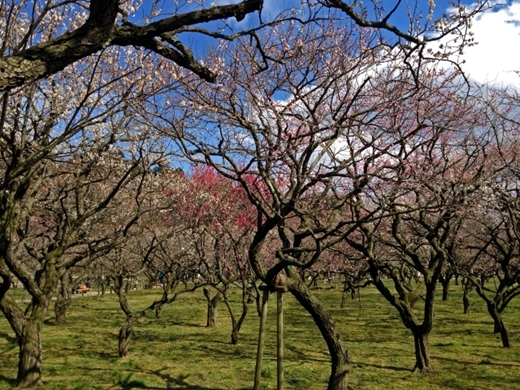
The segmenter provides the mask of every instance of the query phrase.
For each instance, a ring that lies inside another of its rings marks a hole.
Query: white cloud
[[[466,62],[460,66],[468,74],[470,78],[480,83],[501,83],[520,87],[520,77],[514,71],[520,71],[520,1],[514,1],[508,5],[500,6],[493,11],[486,12],[473,21],[472,31],[475,35],[475,39],[478,44],[472,47],[465,48],[463,58]]]

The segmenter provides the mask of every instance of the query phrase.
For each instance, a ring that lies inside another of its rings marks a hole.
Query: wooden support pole
[[[283,287],[276,287],[277,295],[277,390],[283,390],[284,386],[284,373],[283,368],[284,352],[283,329],[283,295],[287,288]]]
[[[269,288],[262,288],[263,286],[259,287],[263,291],[262,306],[260,326],[259,333],[258,344],[256,365],[254,385],[254,390],[259,390],[260,388],[262,361],[264,349],[265,329],[266,320],[267,314],[267,305],[269,293]]]

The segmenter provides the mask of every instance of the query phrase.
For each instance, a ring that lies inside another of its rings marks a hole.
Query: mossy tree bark
[[[120,358],[124,358],[128,356],[129,348],[132,337],[132,327],[135,322],[132,317],[129,317],[121,327],[119,332],[118,343],[118,355]]]
[[[60,281],[61,282],[59,291],[56,298],[55,305],[55,325],[66,325],[66,317],[67,309],[69,308],[72,301],[71,294],[71,287],[69,282],[70,278],[70,271],[67,271],[61,276]]]
[[[212,298],[209,288],[205,287],[203,291],[207,301],[207,318],[206,327],[215,327],[217,324],[218,310],[218,306],[223,297],[222,293],[219,290]]]
[[[43,385],[41,367],[42,357],[41,329],[50,299],[42,299],[37,302],[34,298],[27,308],[25,314],[20,310],[16,302],[10,296],[6,295],[0,301],[0,307],[11,326],[15,332],[19,347],[19,360],[17,377],[16,382],[18,387],[25,388],[38,387]]]
[[[18,341],[22,336],[22,331],[25,319],[23,313],[12,296],[6,294],[11,285],[11,276],[4,267],[6,266],[0,260],[0,276],[2,276],[3,282],[0,286],[0,309],[8,321],[16,336]]]
[[[35,310],[43,314],[32,315],[30,319],[25,321],[22,331],[22,335],[19,341],[19,361],[17,379],[17,386],[21,388],[27,388],[43,386],[41,366],[42,359],[41,327],[44,317],[44,310],[40,307]]]
[[[32,288],[31,295],[31,301],[23,313],[15,300],[7,294],[0,299],[0,308],[6,317],[17,337],[19,348],[19,357],[18,370],[16,382],[18,387],[25,388],[38,387],[43,385],[41,368],[42,360],[41,328],[47,312],[49,304],[56,288],[59,272],[56,271],[55,264],[56,258],[49,256],[48,261],[43,269],[38,272],[34,282],[27,284]]]

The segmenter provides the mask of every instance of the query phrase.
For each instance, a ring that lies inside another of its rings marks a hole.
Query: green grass
[[[160,319],[144,318],[135,327],[129,357],[122,360],[117,357],[117,338],[119,327],[124,318],[114,294],[101,297],[82,297],[74,299],[68,315],[68,325],[53,326],[52,309],[43,330],[43,379],[47,389],[103,389],[250,390],[253,384],[259,321],[253,305],[243,327],[239,345],[230,345],[230,321],[223,303],[219,309],[218,327],[205,328],[206,303],[201,291],[180,299],[164,309]],[[361,291],[361,300],[348,300],[344,309],[339,308],[341,297],[340,290],[319,290],[315,292],[331,311],[352,359],[349,387],[353,389],[446,389],[511,390],[520,388],[520,299],[511,303],[503,317],[510,330],[513,349],[502,349],[499,338],[492,334],[492,322],[476,294],[472,296],[472,313],[463,315],[460,288],[454,285],[449,302],[437,301],[434,330],[430,337],[430,350],[435,370],[433,374],[421,375],[410,371],[414,364],[413,339],[409,331],[403,326],[394,309],[387,304],[372,286]],[[326,346],[311,318],[289,294],[285,296],[285,388],[289,390],[326,389],[330,366]],[[12,388],[16,375],[18,348],[13,339],[14,335],[5,318],[0,317],[0,389]],[[273,295],[270,299],[262,382],[262,389],[276,389],[276,326],[275,321],[276,303]],[[132,307],[143,308],[158,296],[156,291],[138,291],[130,295]]]

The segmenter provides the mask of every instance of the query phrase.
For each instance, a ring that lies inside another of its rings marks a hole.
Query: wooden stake
[[[264,349],[265,329],[266,320],[267,314],[267,305],[269,293],[269,288],[261,288],[265,286],[260,286],[260,289],[263,290],[262,307],[259,335],[258,344],[256,365],[254,385],[254,390],[259,390],[260,388],[262,361]]]
[[[276,288],[277,292],[277,390],[283,390],[284,384],[284,379],[283,362],[284,358],[283,325],[283,295],[286,288]]]

